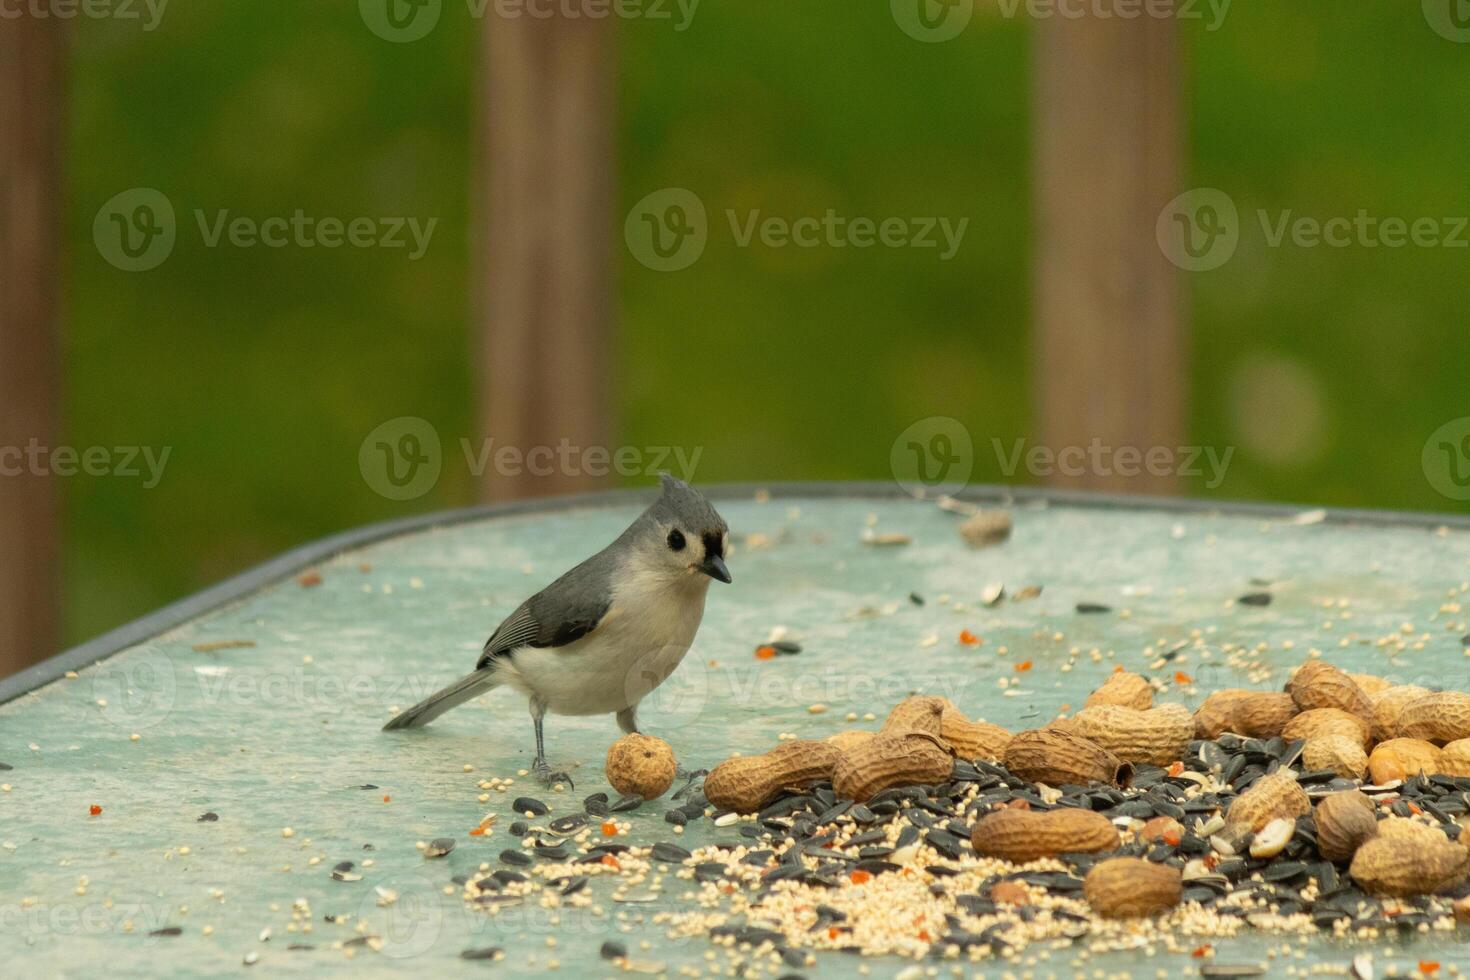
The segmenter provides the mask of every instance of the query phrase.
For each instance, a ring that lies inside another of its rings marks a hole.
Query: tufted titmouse
[[[493,633],[472,673],[393,718],[383,730],[422,727],[446,711],[498,686],[509,686],[528,696],[537,747],[533,770],[544,783],[571,782],[564,773],[551,771],[544,754],[543,717],[546,713],[585,715],[615,712],[622,731],[635,733],[637,704],[672,673],[689,649],[701,622],[709,580],[732,581],[723,557],[728,543],[728,526],[706,499],[687,484],[665,474],[660,497],[610,545],[578,565],[520,605]]]

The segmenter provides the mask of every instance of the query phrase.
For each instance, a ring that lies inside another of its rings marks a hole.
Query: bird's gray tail
[[[499,685],[494,667],[485,667],[466,676],[396,716],[384,726],[383,731],[417,728],[427,724],[449,710]]]

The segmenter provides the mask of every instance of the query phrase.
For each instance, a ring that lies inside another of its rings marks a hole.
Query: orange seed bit
[[[476,827],[469,830],[469,835],[474,837],[483,836],[485,833],[485,827]]]
[[[1168,775],[1171,777],[1178,777],[1186,770],[1182,761],[1174,761],[1168,768]]]
[[[606,837],[611,837],[617,835],[617,825],[612,821],[607,821],[601,824],[601,834]]]
[[[1430,960],[1419,960],[1418,965],[1419,971],[1427,975],[1431,975],[1437,973],[1440,968],[1439,962]]]
[[[872,876],[870,872],[863,870],[854,870],[850,876],[850,881],[855,885],[861,885],[866,883],[870,880]]]
[[[322,576],[317,571],[311,571],[298,577],[297,581],[298,585],[304,588],[308,588],[318,586],[322,584],[323,580]]]
[[[969,646],[977,646],[982,642],[981,638],[969,630],[965,629],[960,632],[958,639],[961,644]]]
[[[103,809],[100,805],[92,804],[89,809],[90,816],[97,816],[102,814]]]
[[[764,645],[757,648],[755,652],[755,658],[759,660],[769,660],[777,657],[777,651],[774,646]]]
[[[1177,684],[1184,685],[1191,684],[1193,681],[1192,677],[1183,671],[1176,671],[1174,675],[1174,679]]]
[[[1210,944],[1204,944],[1197,947],[1192,951],[1191,956],[1195,958],[1203,958],[1209,955],[1213,948]]]
[[[1025,660],[1015,665],[1015,670],[1018,672],[1025,672],[1032,669],[1033,663],[1031,660]]]

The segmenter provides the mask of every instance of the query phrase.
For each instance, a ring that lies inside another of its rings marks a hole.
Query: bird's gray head
[[[686,483],[671,476],[662,475],[662,494],[629,530],[634,547],[645,568],[666,573],[670,578],[701,581],[703,575],[728,584],[731,577],[724,560],[728,546],[728,525],[703,495]]]

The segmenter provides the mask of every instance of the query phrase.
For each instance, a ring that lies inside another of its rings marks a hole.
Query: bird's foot
[[[533,761],[532,772],[545,788],[550,789],[560,784],[564,784],[567,788],[575,788],[573,781],[565,771],[553,771],[545,759],[539,757]]]
[[[699,780],[708,775],[709,770],[705,769],[690,771],[678,766],[675,775],[676,781],[684,781],[684,785],[673,794],[673,799],[680,799],[689,794]]]

